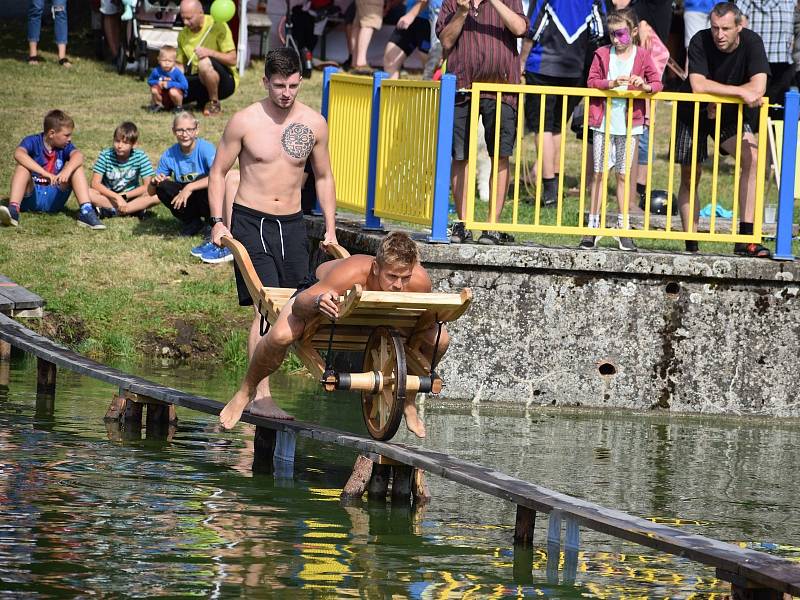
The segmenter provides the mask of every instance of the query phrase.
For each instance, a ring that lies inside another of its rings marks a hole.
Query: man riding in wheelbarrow
[[[241,386],[221,412],[220,421],[223,427],[230,429],[239,421],[244,410],[249,407],[250,414],[279,419],[294,419],[291,415],[279,408],[271,397],[254,400],[257,383],[279,368],[292,344],[302,339],[307,326],[319,316],[333,320],[339,317],[340,297],[357,284],[367,291],[402,292],[431,292],[431,280],[420,262],[417,246],[409,236],[400,232],[391,232],[381,243],[375,256],[356,255],[323,263],[317,268],[315,276],[302,283],[292,299],[287,302],[267,334],[258,343]],[[433,323],[418,334],[421,340],[420,351],[426,354],[441,357],[448,346],[449,338],[447,331]],[[418,416],[415,404],[415,393],[406,398],[403,411],[408,429],[420,438],[425,437],[425,426]]]

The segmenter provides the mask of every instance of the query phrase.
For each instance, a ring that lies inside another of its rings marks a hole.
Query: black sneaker
[[[478,240],[478,244],[489,245],[501,245],[500,233],[498,231],[494,231],[490,230],[488,231],[484,230]]]
[[[734,253],[738,255],[759,258],[771,258],[771,253],[769,249],[761,244],[753,243],[736,243],[734,246]]]
[[[595,249],[597,242],[597,237],[592,235],[585,235],[581,240],[578,247],[581,249]]]
[[[555,206],[558,201],[557,194],[553,193],[549,193],[546,191],[542,193],[541,202],[542,206],[546,207]]]
[[[472,232],[470,230],[466,230],[464,223],[460,221],[455,221],[450,230],[449,237],[450,243],[460,244],[473,240]]]
[[[202,220],[198,218],[190,222],[184,224],[180,231],[180,235],[188,237],[193,236],[200,232],[203,228],[204,224]]]
[[[638,249],[634,242],[631,238],[627,237],[617,237],[616,240],[618,244],[619,249],[626,251],[637,251]]]
[[[511,234],[505,232],[501,232],[500,235],[500,242],[503,244],[513,244],[516,242],[515,237]]]
[[[111,208],[101,207],[99,210],[100,218],[103,219],[112,218],[117,216],[117,211],[115,208]]]
[[[695,240],[685,240],[685,250],[686,252],[695,254],[699,253],[699,243]]]

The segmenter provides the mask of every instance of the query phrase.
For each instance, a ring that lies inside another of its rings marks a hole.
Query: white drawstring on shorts
[[[284,242],[282,232],[282,226],[280,220],[275,219],[279,227],[279,233],[281,245],[281,255],[282,259],[285,259],[285,255]],[[263,235],[263,225],[265,218],[262,217],[260,221],[260,238],[262,242],[262,247],[265,254],[268,254],[265,243]]]

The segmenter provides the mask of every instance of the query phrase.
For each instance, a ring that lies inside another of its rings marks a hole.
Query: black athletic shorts
[[[471,107],[471,95],[467,93],[457,93],[454,111],[453,139],[452,156],[454,160],[464,160],[468,159],[469,143],[469,122]],[[508,157],[513,154],[516,138],[517,109],[503,101],[501,104],[499,157]],[[485,140],[490,158],[494,156],[496,110],[496,99],[479,98],[479,111],[485,132]]]
[[[236,240],[243,244],[248,253],[263,286],[270,287],[296,288],[307,276],[309,269],[309,255],[306,226],[301,211],[295,214],[277,216],[268,214],[234,203],[232,213],[231,233]],[[239,304],[243,306],[252,305],[253,301],[238,269],[235,265],[235,272]]]
[[[319,279],[317,278],[315,273],[309,273],[298,285],[296,290],[291,296],[292,299],[307,289],[319,282]]]
[[[549,94],[545,96],[544,132],[557,134],[561,133],[562,113],[564,102],[564,96]],[[526,85],[532,85],[558,87],[581,87],[583,83],[580,78],[573,78],[553,77],[535,73],[525,72]],[[540,94],[530,93],[525,95],[525,120],[528,131],[539,132],[541,98]],[[581,99],[579,96],[567,96],[567,105],[566,118],[568,124],[575,107]]]
[[[185,105],[195,101],[201,110],[209,100],[209,95],[198,74],[187,74],[186,77],[188,84],[188,91],[184,99]],[[233,94],[235,90],[235,81],[232,73],[230,69],[215,58],[210,58],[212,64],[215,70],[219,75],[218,95],[220,100],[227,98]]]
[[[418,48],[422,53],[429,53],[431,45],[430,42],[431,38],[430,21],[427,19],[417,17],[407,29],[403,30],[395,27],[389,41],[397,45],[408,57]]]

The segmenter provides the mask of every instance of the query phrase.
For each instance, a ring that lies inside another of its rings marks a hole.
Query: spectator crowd
[[[358,74],[370,73],[366,54],[374,32],[388,22],[395,26],[383,53],[383,69],[393,78],[400,77],[405,60],[417,51],[423,55],[424,77],[434,77],[446,58],[446,69],[457,78],[451,177],[456,216],[450,231],[451,243],[471,241],[472,235],[463,224],[466,209],[470,95],[472,82],[505,83],[657,92],[670,80],[676,90],[737,96],[751,109],[761,105],[763,96],[775,105],[798,79],[800,0],[741,0],[717,3],[705,0],[643,0],[356,0],[343,11],[350,56],[343,66]],[[146,219],[150,207],[162,202],[181,224],[181,234],[193,235],[203,230],[208,215],[208,175],[215,156],[215,145],[199,136],[199,124],[190,107],[210,118],[221,114],[223,101],[238,89],[237,53],[230,27],[206,14],[200,0],[181,0],[179,9],[183,26],[175,46],[163,45],[148,80],[150,112],[172,111],[172,130],[177,142],[163,153],[155,170],[139,147],[139,133],[133,121],[123,121],[111,135],[112,146],[102,151],[93,166],[89,185],[83,173],[84,156],[72,143],[73,119],[58,109],[46,113],[42,132],[25,137],[17,148],[8,206],[0,206],[0,224],[16,226],[23,211],[60,211],[73,191],[80,207],[78,223],[94,230],[104,229],[103,219],[131,215]],[[648,107],[646,99],[635,100],[630,116],[626,99],[613,100],[606,115],[606,100],[594,99],[588,111],[591,150],[587,172],[593,173],[588,228],[598,227],[602,176],[609,167],[615,169],[620,230],[630,227],[622,218],[626,185],[633,210],[638,208],[633,199],[642,193],[647,152]],[[716,120],[721,122],[721,149],[730,152],[742,144],[739,233],[753,233],[757,119],[747,110],[743,126],[739,131],[735,114],[726,107],[718,117],[713,106],[703,107],[697,140],[692,138],[693,111],[687,106],[679,108],[675,158],[682,176],[677,202],[685,229],[697,228],[699,202],[694,203],[695,215],[689,214],[690,185],[698,185]],[[495,218],[499,220],[509,185],[509,164],[517,137],[517,94],[502,94],[498,136],[495,131],[496,95],[488,94],[478,101],[487,149],[492,160]],[[524,125],[541,139],[541,203],[546,206],[556,203],[564,96],[531,94],[525,104]],[[118,0],[101,0],[98,7],[112,60],[117,60],[126,4]],[[42,61],[38,48],[45,0],[29,0],[28,61],[33,67]],[[51,0],[59,64],[68,68],[66,2]],[[333,0],[312,0],[294,10],[300,28],[303,14],[323,10]],[[514,241],[512,235],[485,230],[477,241],[485,245]],[[736,244],[735,253],[768,258],[769,250],[758,244]],[[637,250],[632,240],[620,235],[619,249]],[[595,248],[598,236],[584,236],[581,248]],[[313,47],[318,36],[317,32],[297,35]],[[569,96],[567,114],[573,114],[578,97]],[[687,241],[686,251],[698,252],[697,242]],[[689,167],[697,161],[695,176]]]

